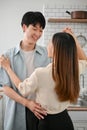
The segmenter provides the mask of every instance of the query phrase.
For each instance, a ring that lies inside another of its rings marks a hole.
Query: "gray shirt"
[[[25,107],[18,103],[8,97],[7,96],[6,100],[5,118],[4,119],[4,130],[26,130],[26,120]],[[27,78],[28,74],[27,76],[27,70],[24,57],[20,50],[20,44],[18,45],[17,46],[13,48],[8,50],[4,55],[8,57],[10,59],[11,65],[11,66],[13,70],[22,81],[26,78]],[[34,62],[34,66],[35,68],[39,67],[43,67],[47,65],[49,62],[50,64],[50,59],[48,59],[47,55],[47,51],[45,47],[43,47],[36,45],[35,51]],[[13,89],[19,94],[20,94],[13,83],[11,81],[8,75],[4,69],[2,68],[0,68],[0,87],[4,86],[2,85],[7,85],[11,87]]]

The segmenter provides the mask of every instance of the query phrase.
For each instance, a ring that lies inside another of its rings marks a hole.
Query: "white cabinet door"
[[[73,122],[75,130],[87,130],[87,111],[69,111],[69,114]]]
[[[75,121],[73,122],[74,124],[75,130],[87,130],[87,121]]]

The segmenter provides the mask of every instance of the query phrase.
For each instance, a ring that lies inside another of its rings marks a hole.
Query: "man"
[[[42,66],[42,67],[47,65],[50,61],[47,56],[47,51],[45,47],[42,47],[35,44],[42,35],[44,27],[45,29],[45,24],[46,24],[44,16],[39,12],[28,12],[26,13],[25,13],[22,19],[21,24],[23,31],[24,35],[22,40],[20,43],[20,44],[13,48],[8,50],[5,54],[3,54],[4,56],[9,58],[11,63],[11,66],[13,70],[21,80],[23,80],[31,75],[35,68]],[[6,105],[4,123],[4,130],[26,130],[35,130],[37,126],[36,125],[38,121],[37,122],[37,117],[36,120],[34,114],[39,118],[43,118],[41,115],[42,113],[45,114],[43,108],[41,108],[40,104],[36,103],[35,102],[30,100],[29,103],[29,107],[25,109],[27,99],[24,99],[11,81],[5,70],[2,67],[0,70],[0,87],[4,87],[2,86],[6,85],[10,86],[13,90],[11,92],[9,91],[5,94],[8,96],[6,100]],[[35,95],[32,94],[29,98],[33,100],[34,100],[35,96]],[[30,109],[31,111],[28,110],[28,108]],[[41,112],[42,111],[44,112]]]

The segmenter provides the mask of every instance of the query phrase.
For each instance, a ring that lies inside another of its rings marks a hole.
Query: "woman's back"
[[[25,88],[27,89],[25,90],[27,93],[27,95],[29,91],[29,93],[31,92],[35,92],[36,94],[36,102],[40,103],[42,107],[46,109],[47,111],[47,113],[52,114],[58,113],[64,110],[69,106],[70,102],[68,101],[62,102],[58,100],[58,97],[56,93],[54,87],[55,89],[55,83],[52,76],[52,64],[49,64],[47,67],[41,68],[36,69],[36,70],[32,76],[28,79],[27,78],[27,82],[25,79],[24,85],[24,87],[26,82],[26,87],[27,86],[30,86]],[[22,85],[23,87],[23,82]],[[28,85],[27,84],[28,83]]]

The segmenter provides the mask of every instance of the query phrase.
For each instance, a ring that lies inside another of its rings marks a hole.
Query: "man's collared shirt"
[[[4,130],[26,130],[26,122],[25,111],[25,107],[18,103],[8,97],[6,97],[6,107],[5,111],[4,126]],[[25,61],[23,53],[21,53],[20,48],[20,44],[18,45],[17,46],[13,48],[8,50],[4,55],[5,56],[9,58],[10,59],[11,67],[16,74],[20,79],[21,80],[23,81],[27,76],[27,70]],[[48,59],[47,55],[47,51],[45,47],[43,47],[36,45],[35,51],[34,62],[34,66],[35,68],[39,67],[43,67],[49,64],[47,63],[50,63],[50,59]],[[2,85],[7,85],[14,89],[16,92],[20,94],[15,86],[11,81],[8,75],[4,69],[2,68],[0,68],[0,87],[4,86]]]

